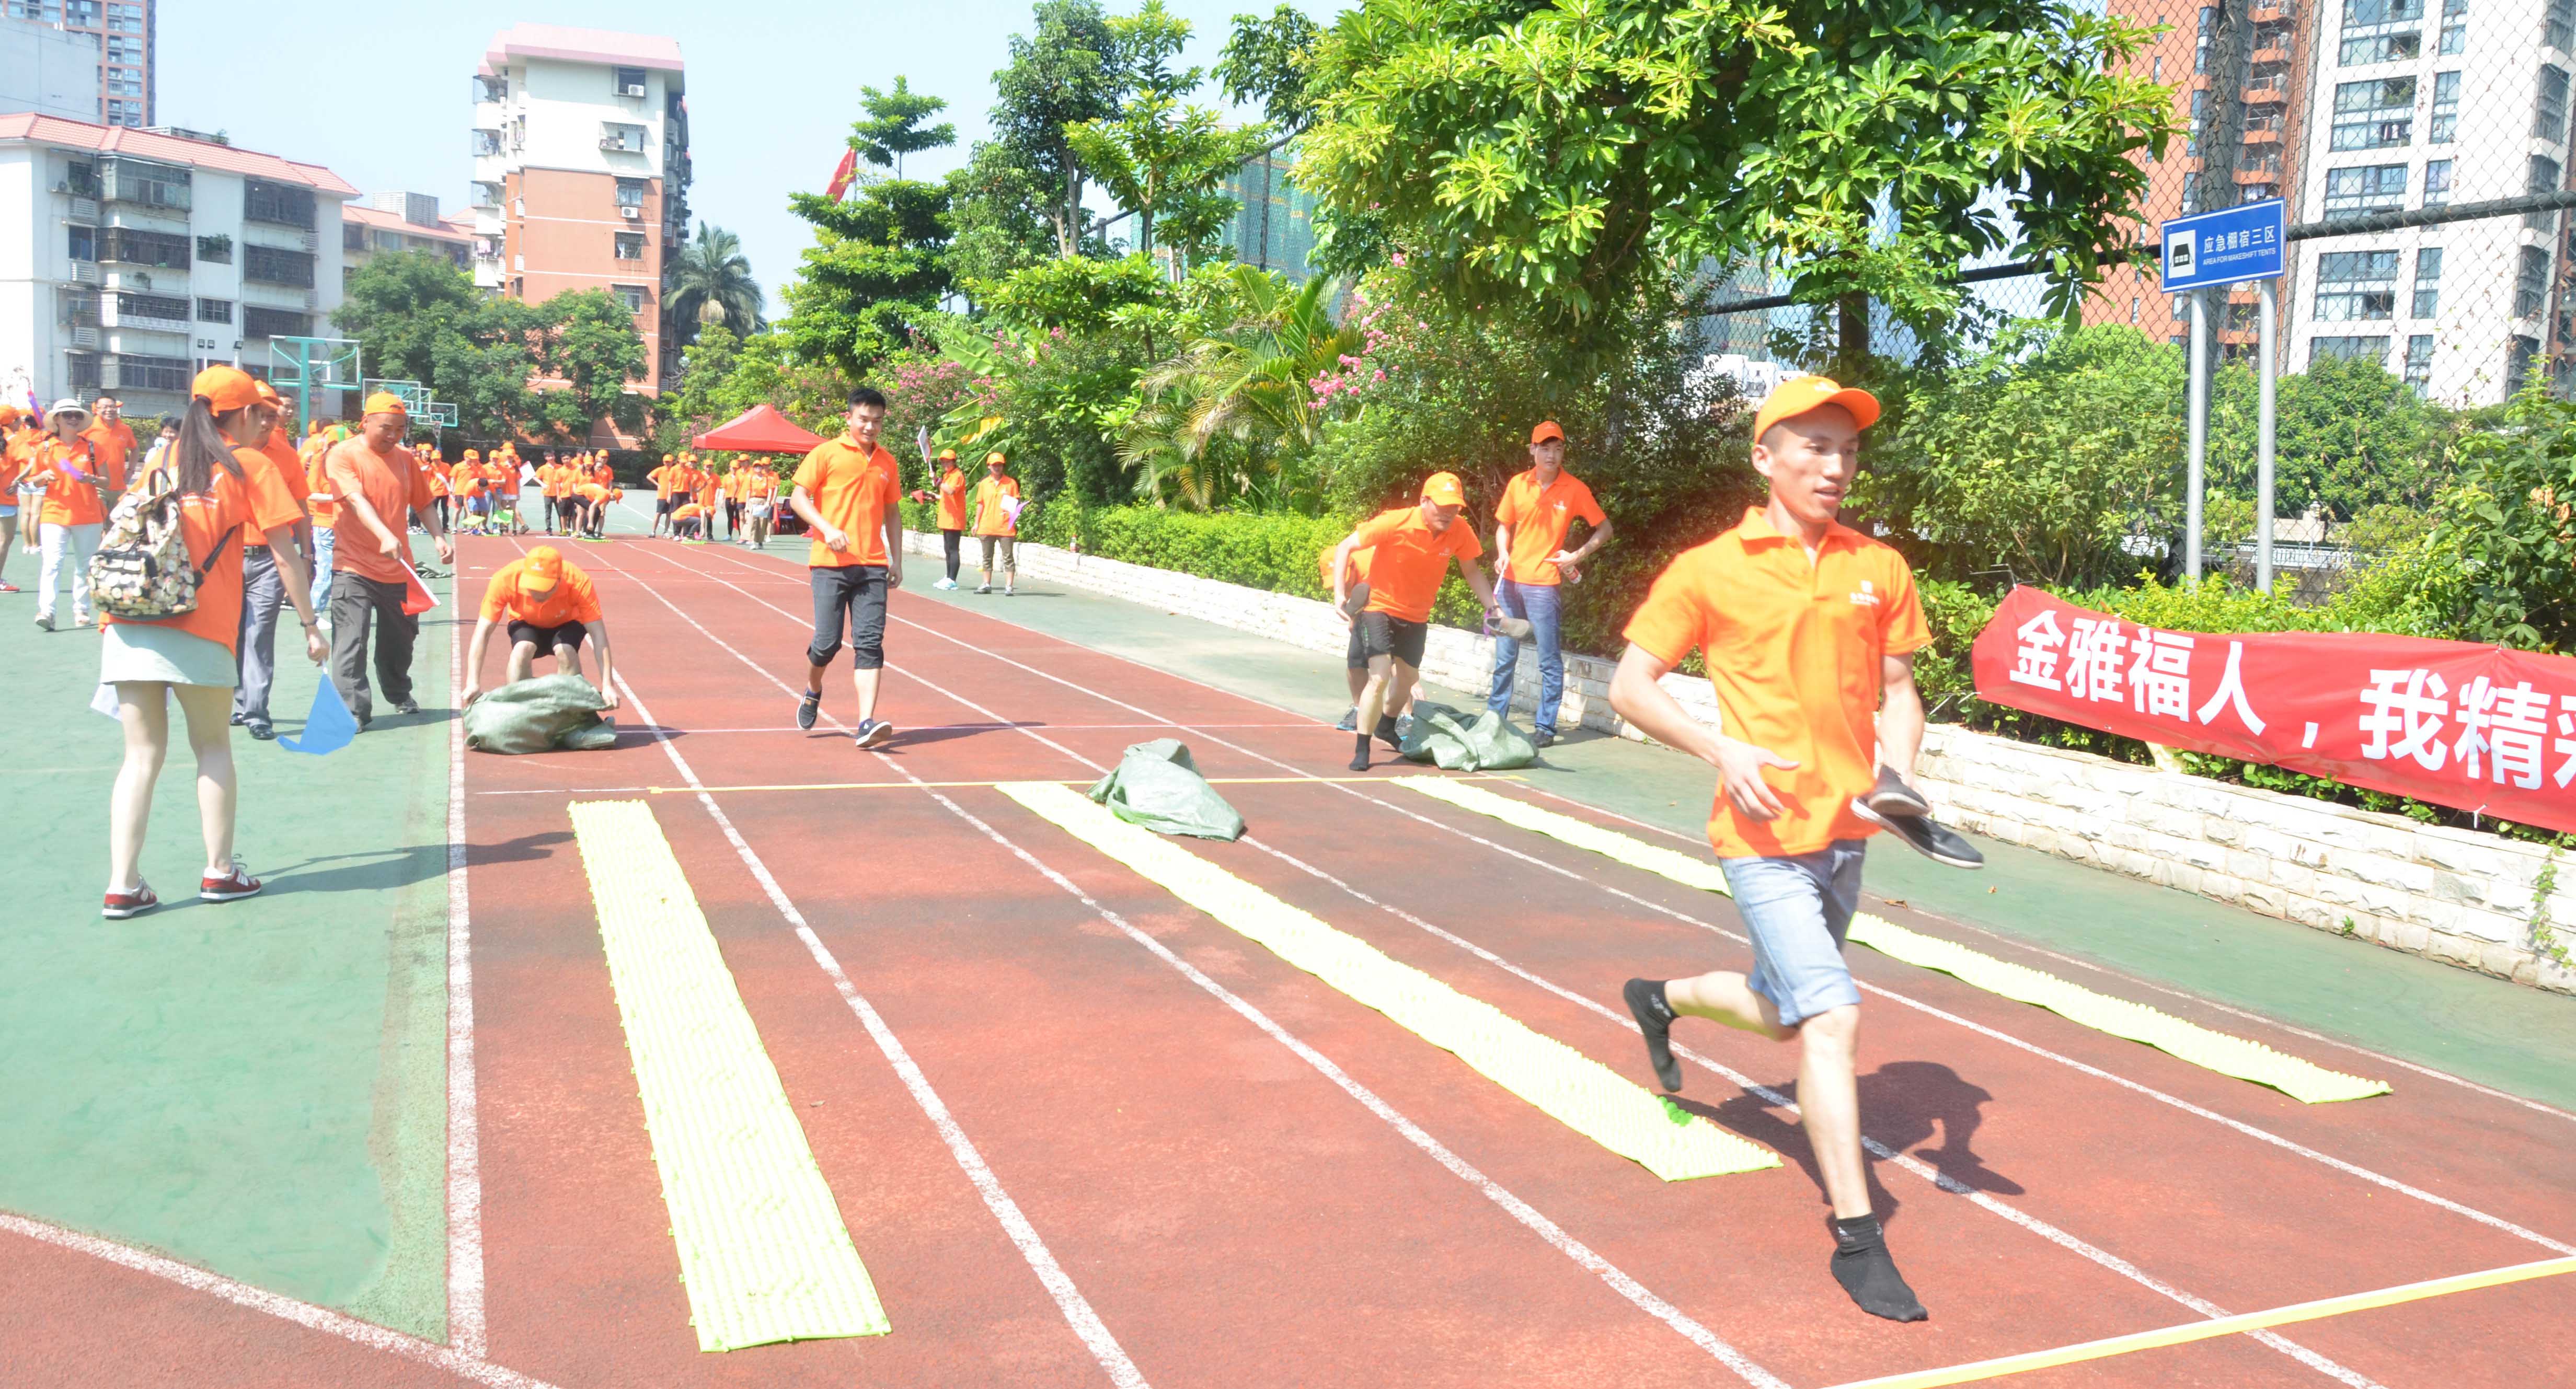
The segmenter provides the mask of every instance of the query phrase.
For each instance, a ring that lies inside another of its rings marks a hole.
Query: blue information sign
[[[2276,277],[2283,273],[2286,223],[2284,201],[2272,199],[2170,220],[2162,224],[2162,282],[2169,293]]]

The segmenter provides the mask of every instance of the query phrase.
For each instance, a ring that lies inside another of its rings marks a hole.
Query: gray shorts
[[[1841,951],[1858,904],[1865,844],[1861,839],[1837,840],[1822,851],[1798,856],[1721,858],[1719,862],[1753,945],[1755,963],[1747,987],[1776,1005],[1782,1025],[1792,1025],[1836,1007],[1858,1005],[1860,996]]]

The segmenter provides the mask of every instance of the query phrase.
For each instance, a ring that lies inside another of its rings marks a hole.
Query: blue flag
[[[319,756],[334,752],[352,743],[357,731],[356,723],[332,681],[327,676],[318,682],[317,693],[305,724],[302,739],[278,738],[279,747],[289,751]]]

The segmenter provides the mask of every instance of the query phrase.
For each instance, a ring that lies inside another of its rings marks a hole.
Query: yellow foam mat
[[[646,803],[639,801],[575,802],[569,809],[597,911],[601,934],[701,1350],[718,1351],[799,1339],[886,1334],[891,1326],[690,886]]]
[[[1552,1117],[1668,1181],[1777,1167],[1778,1156],[1647,1092],[1596,1061],[1407,965],[1167,840],[1117,818],[1076,791],[1055,783],[1022,782],[1002,785],[1002,793],[1295,966],[1445,1050]]]
[[[2277,1089],[2306,1103],[2341,1101],[2392,1093],[2387,1083],[2329,1070],[2248,1039],[2208,1029],[2145,1005],[2107,995],[2046,973],[1902,927],[1865,911],[1854,916],[1847,939],[1906,962],[1950,974],[1975,987],[2049,1010],[2083,1026],[2152,1046],[2196,1066]],[[1524,828],[1689,886],[1730,895],[1716,864],[1642,841],[1628,835],[1453,780],[1412,776],[1389,783]]]

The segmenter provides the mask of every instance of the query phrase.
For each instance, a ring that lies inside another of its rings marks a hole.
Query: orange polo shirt
[[[961,469],[952,464],[940,479],[937,506],[938,529],[962,531],[966,526],[966,499],[968,487],[965,475]]]
[[[741,475],[740,492],[741,499],[747,502],[769,500],[776,495],[778,488],[777,478],[766,467],[746,469]]]
[[[846,435],[815,447],[798,466],[792,486],[804,490],[821,520],[847,534],[849,548],[838,553],[828,549],[818,528],[809,547],[808,567],[887,566],[883,513],[897,498],[893,469],[876,465],[875,458],[892,459],[880,448],[872,458],[849,443]]]
[[[72,470],[104,479],[108,491],[121,490],[125,479],[121,465],[111,469],[96,454],[94,445],[83,435],[68,443],[51,434],[41,436],[28,453],[27,480],[42,483],[44,492],[37,520],[46,525],[79,525],[104,523],[105,513],[98,488],[93,482],[75,479]]]
[[[331,443],[324,435],[308,436],[299,455],[299,469],[305,476],[307,488],[307,509],[317,529],[330,529],[336,521],[338,506],[321,465]]]
[[[129,426],[121,419],[113,424],[95,423],[83,432],[82,436],[90,441],[96,455],[112,477],[122,479],[129,464],[133,462],[137,447],[136,437]]]
[[[306,504],[311,492],[310,482],[303,464],[297,457],[287,434],[282,428],[274,428],[268,438],[258,451],[276,471],[281,485],[297,504],[300,518],[310,513]],[[237,456],[244,451],[236,450]]]
[[[482,620],[523,622],[535,627],[550,628],[569,622],[597,623],[603,619],[593,581],[581,568],[565,560],[554,590],[540,600],[527,592],[527,560],[523,557],[500,568],[487,586],[479,611]]]
[[[679,467],[672,463],[665,463],[649,471],[645,478],[655,485],[657,498],[669,498],[677,489]]]
[[[396,446],[388,456],[376,453],[363,436],[354,436],[333,447],[324,461],[331,492],[340,497],[363,496],[385,527],[397,538],[397,555],[384,555],[353,507],[342,507],[334,526],[333,570],[386,584],[402,585],[411,560],[407,529],[412,509],[428,510],[432,500],[428,476],[407,447]]]
[[[236,651],[244,597],[242,558],[244,545],[266,547],[266,530],[293,527],[304,515],[263,452],[241,446],[232,452],[243,474],[238,479],[223,467],[214,467],[207,491],[181,497],[181,534],[192,563],[203,566],[214,555],[199,584],[196,609],[174,617],[144,621],[104,614],[106,622],[167,627],[220,644],[228,651]]]
[[[1017,522],[1004,504],[1004,498],[1017,499],[1021,496],[1017,480],[1006,475],[996,478],[988,475],[976,483],[972,497],[973,533],[979,536],[1015,536]]]
[[[1362,548],[1353,551],[1350,557],[1350,566],[1352,570],[1351,587],[1368,581],[1373,549]],[[1333,558],[1338,549],[1338,545],[1322,552],[1319,558],[1320,581],[1328,596],[1334,589]]]
[[[1596,528],[1607,520],[1588,486],[1561,468],[1555,480],[1542,490],[1534,468],[1516,476],[1507,483],[1494,515],[1497,522],[1513,531],[1505,576],[1518,584],[1553,587],[1561,582],[1559,567],[1546,559],[1562,548],[1572,521],[1579,517]]]
[[[1481,544],[1462,514],[1444,530],[1434,531],[1424,519],[1418,504],[1391,509],[1362,524],[1354,533],[1361,538],[1361,547],[1375,550],[1367,572],[1372,590],[1366,610],[1410,622],[1426,622],[1452,557],[1472,561],[1483,554]]]
[[[1722,792],[1715,798],[1708,834],[1718,857],[1786,857],[1822,851],[1835,840],[1864,838],[1876,829],[1850,812],[1850,802],[1877,784],[1876,726],[1882,687],[1881,657],[1922,649],[1931,639],[1910,570],[1899,552],[1837,523],[1829,528],[1812,562],[1801,542],[1774,529],[1763,509],[1749,509],[1740,526],[1677,556],[1658,578],[1624,632],[1627,639],[1670,665],[1701,649],[1729,734],[1799,765],[1765,769],[1763,777],[1783,806],[1783,815],[1767,822],[1744,818]]]

